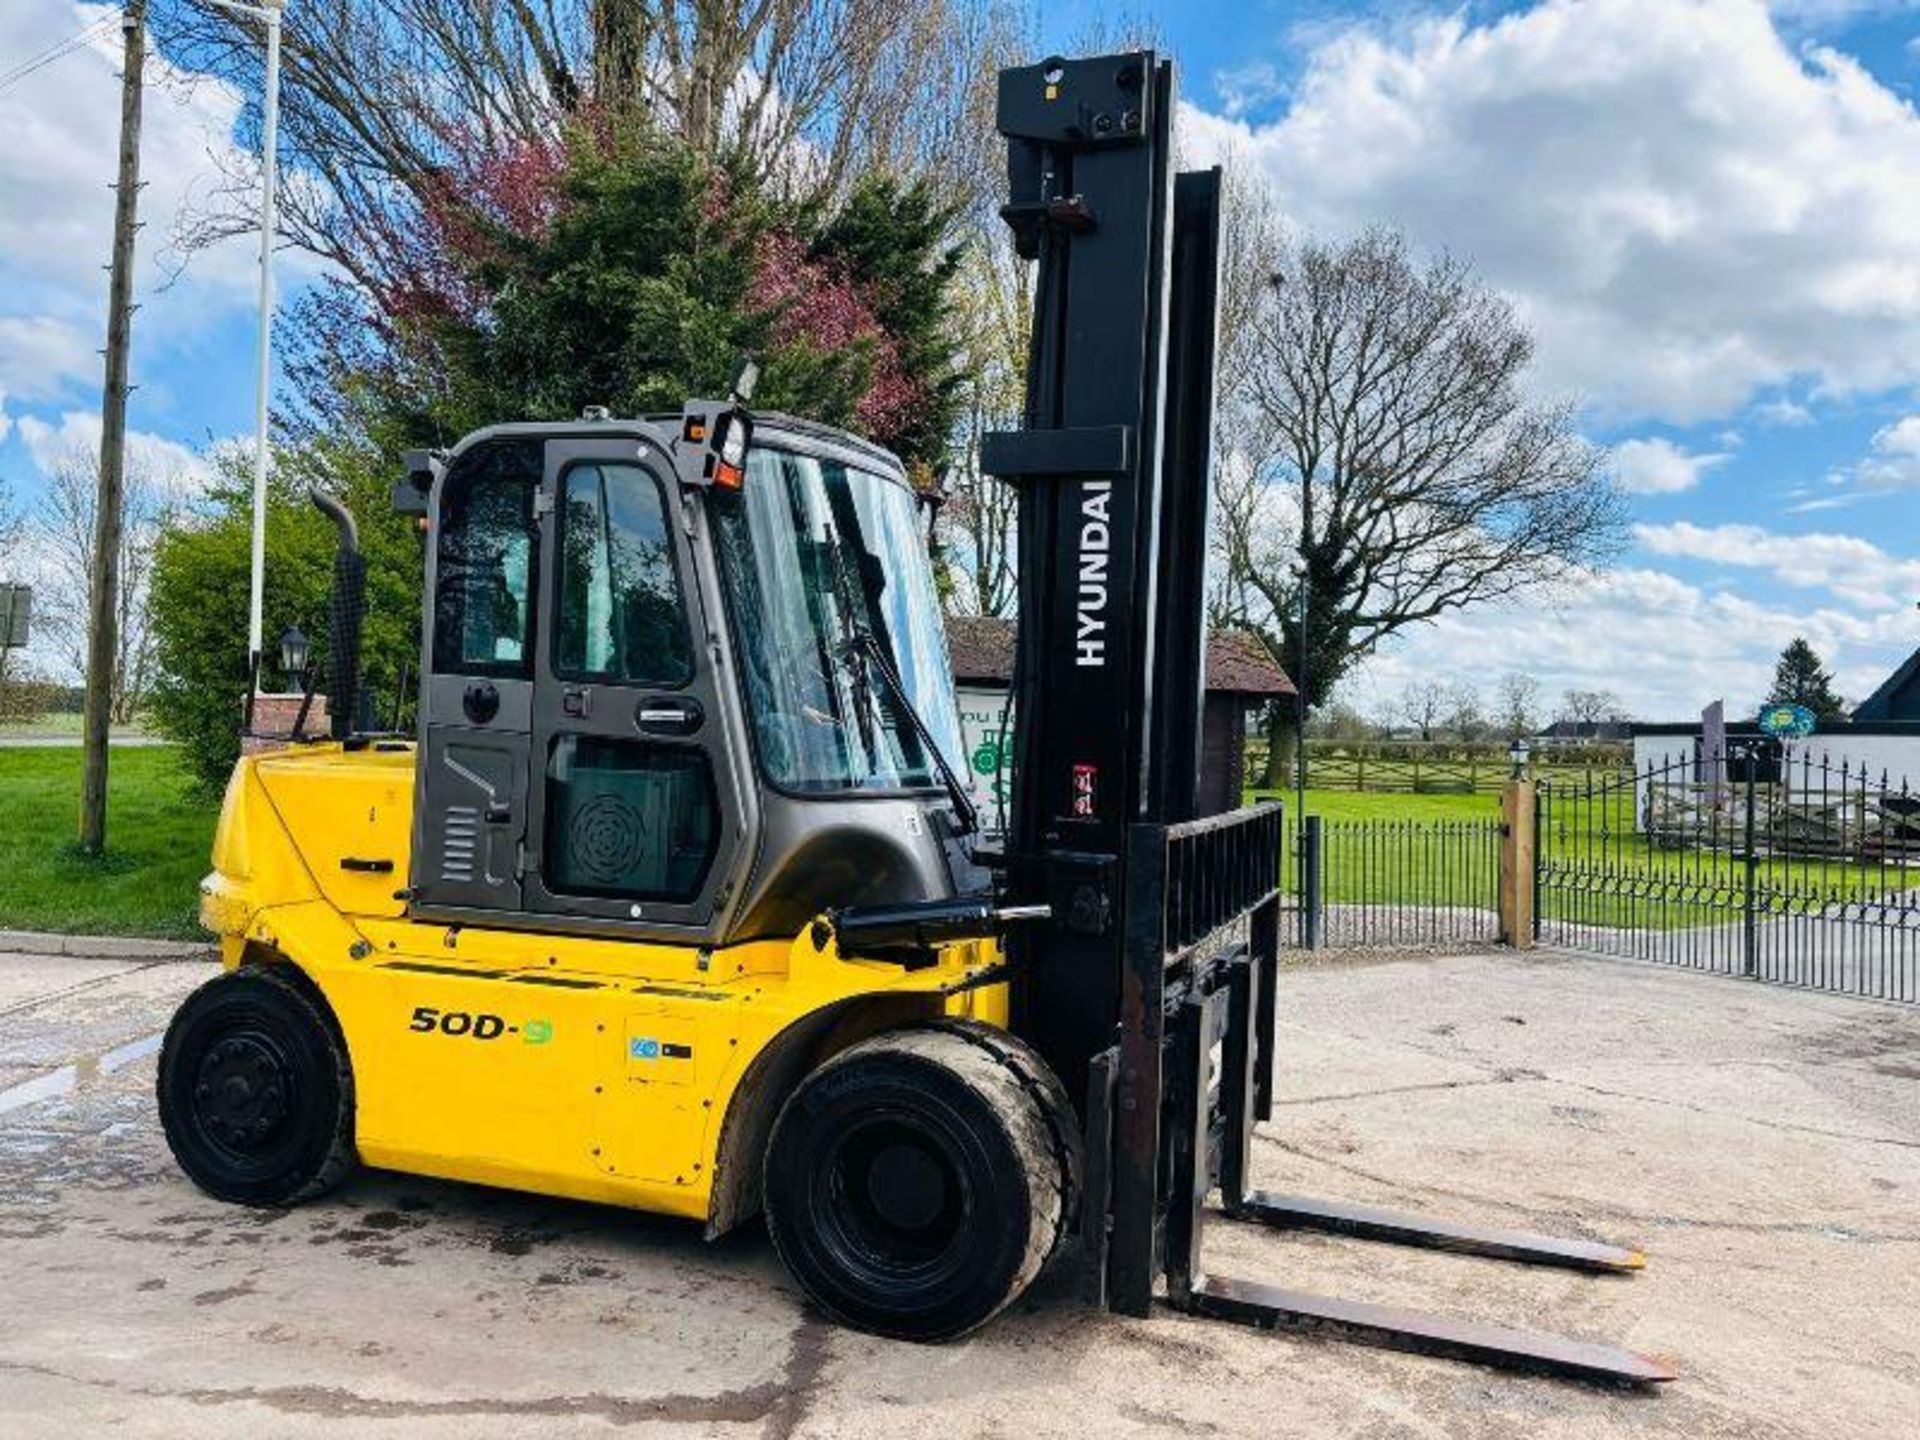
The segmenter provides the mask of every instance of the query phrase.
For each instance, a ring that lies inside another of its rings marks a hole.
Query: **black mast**
[[[1148,51],[1009,69],[1000,76],[998,126],[1009,141],[1010,202],[1002,209],[1021,255],[1039,262],[1024,430],[986,437],[982,468],[1018,486],[1020,619],[1016,657],[1016,785],[1007,861],[1015,893],[1052,904],[1053,921],[1018,938],[1017,1026],[1078,1095],[1091,1057],[1112,1045],[1121,1002],[1127,826],[1189,818],[1194,810],[1201,680],[1201,589],[1206,531],[1219,184],[1216,172],[1170,179],[1173,67]],[[1175,366],[1169,374],[1169,302]]]

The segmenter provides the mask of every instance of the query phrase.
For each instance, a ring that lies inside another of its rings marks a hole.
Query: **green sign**
[[[1759,727],[1768,736],[1781,739],[1806,737],[1813,734],[1818,719],[1808,707],[1795,703],[1784,703],[1766,707],[1759,716]]]

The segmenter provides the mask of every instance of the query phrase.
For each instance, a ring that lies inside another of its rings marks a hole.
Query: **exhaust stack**
[[[338,538],[330,603],[329,644],[330,735],[343,742],[354,733],[359,708],[361,643],[366,608],[365,589],[365,562],[358,545],[357,526],[351,514],[338,500],[315,487],[308,488],[312,503],[336,525]]]

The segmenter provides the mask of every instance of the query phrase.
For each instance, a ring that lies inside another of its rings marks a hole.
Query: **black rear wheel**
[[[779,1253],[811,1300],[848,1324],[898,1338],[928,1341],[956,1338],[983,1323],[1022,1293],[1057,1247],[1071,1210],[1077,1167],[1072,1119],[1062,1091],[1036,1055],[1004,1033],[973,1025],[945,1024],[884,1034],[847,1049],[806,1079],[782,1110],[768,1149],[765,1190],[769,1229]]]
[[[162,1048],[155,1088],[162,1125],[175,1158],[193,1183],[218,1199],[256,1206],[282,1206],[311,1199],[336,1185],[354,1166],[352,1077],[345,1046],[329,1016],[298,984],[270,969],[250,968],[224,973],[190,995],[171,1022]]]

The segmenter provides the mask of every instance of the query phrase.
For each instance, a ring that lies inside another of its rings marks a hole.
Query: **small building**
[[[1634,723],[1624,719],[1582,720],[1560,719],[1543,728],[1532,737],[1533,742],[1546,746],[1584,745],[1602,743],[1623,743],[1633,739]]]
[[[1000,617],[950,617],[946,621],[947,638],[959,701],[969,777],[988,830],[996,832],[1003,828],[1007,798],[1007,763],[1012,725],[1009,698],[1014,658],[1015,622]],[[1296,693],[1291,682],[1253,634],[1222,630],[1209,637],[1206,656],[1199,800],[1203,814],[1238,808],[1242,798],[1248,716],[1261,705]]]
[[[1752,720],[1727,722],[1725,732],[1732,770],[1750,764],[1755,782],[1784,786],[1789,793],[1798,788],[1824,789],[1841,782],[1891,790],[1920,791],[1920,650],[1916,650],[1847,718],[1820,721],[1811,737],[1774,740],[1764,735]],[[1692,764],[1705,776],[1701,721],[1655,724],[1636,723],[1632,726],[1635,770],[1641,777]]]
[[[1784,786],[1790,792],[1802,789],[1823,791],[1863,784],[1871,789],[1920,790],[1920,720],[1873,721],[1857,719],[1822,721],[1812,736],[1781,740],[1770,739],[1753,721],[1728,722],[1725,729],[1728,756],[1724,773],[1744,780],[1749,765],[1755,782]],[[1710,778],[1700,721],[1662,724],[1634,724],[1634,766],[1643,786],[1648,776],[1674,777],[1691,769],[1702,782]]]
[[[1920,723],[1920,649],[1917,649],[1878,689],[1854,710],[1852,718],[1857,722],[1878,723],[1903,721]]]

